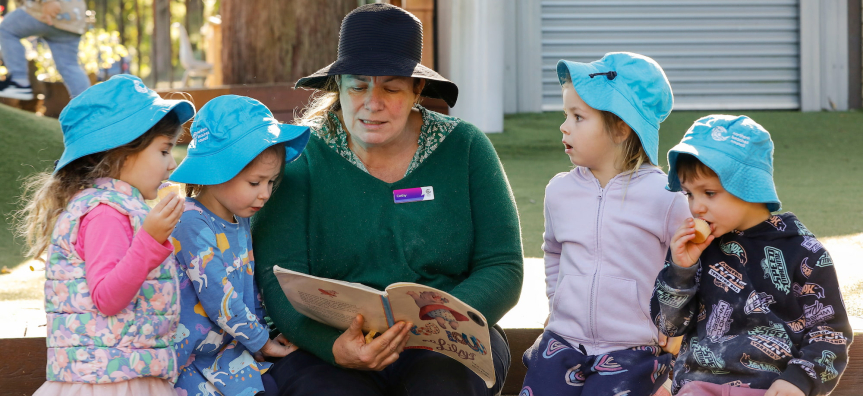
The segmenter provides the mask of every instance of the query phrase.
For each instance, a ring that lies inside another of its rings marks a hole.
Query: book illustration
[[[419,315],[422,320],[435,320],[442,329],[446,329],[447,322],[452,330],[457,330],[459,326],[458,321],[469,321],[468,317],[445,305],[450,301],[433,291],[423,291],[419,293],[413,291],[409,291],[405,293],[412,297],[419,308],[420,308]]]
[[[415,324],[410,330],[411,333],[418,336],[421,335],[425,336],[432,335],[440,333],[440,328],[434,323],[427,323],[425,326],[419,327]]]
[[[413,323],[405,349],[420,349],[443,354],[463,364],[484,380],[487,387],[494,386],[495,380],[489,326],[481,313],[462,301],[444,291],[416,283],[396,283],[388,285],[383,291],[362,284],[318,277],[307,274],[275,267],[274,272],[288,300],[297,311],[309,318],[343,331],[348,328],[358,313],[364,316],[363,332],[368,344],[378,334],[383,333],[399,322]]]

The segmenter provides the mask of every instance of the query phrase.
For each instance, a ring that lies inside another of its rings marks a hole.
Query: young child
[[[649,295],[676,226],[687,217],[685,196],[664,190],[666,176],[657,166],[659,124],[671,112],[673,101],[671,88],[660,66],[650,58],[633,53],[610,53],[590,64],[560,60],[556,71],[562,86],[565,120],[561,127],[565,152],[576,167],[572,171],[556,175],[546,187],[544,244],[547,291],[550,314],[544,333],[523,356],[528,370],[521,395],[651,395],[665,382],[672,357],[660,350],[665,344],[648,317]]]
[[[25,49],[19,40],[33,36],[37,36],[48,43],[56,67],[61,76],[70,96],[74,98],[90,86],[89,78],[78,62],[78,52],[81,36],[86,30],[86,2],[82,0],[26,0],[17,2],[19,8],[5,16],[0,24],[0,45],[3,61],[10,73],[4,81],[0,81],[0,97],[27,100],[33,100],[33,91],[28,75],[28,63],[25,53]]]
[[[694,244],[695,230],[694,220],[688,218],[675,232],[666,265],[657,278],[650,311],[657,326],[668,336],[685,336],[675,367],[673,393],[690,395],[764,395],[809,395],[825,395],[834,388],[847,363],[852,334],[830,255],[807,228],[791,213],[770,215],[781,207],[773,182],[773,144],[767,130],[745,116],[712,115],[697,120],[668,155],[669,167],[668,190],[686,192],[692,215],[709,223],[712,232],[705,242]]]
[[[171,151],[184,123],[194,116],[194,109],[188,101],[163,100],[134,76],[118,75],[103,83],[90,88],[70,102],[59,116],[66,147],[52,174],[37,174],[27,185],[29,202],[21,213],[24,221],[19,227],[30,245],[29,256],[38,257],[47,251],[45,292],[46,296],[48,360],[46,381],[34,395],[173,395],[173,383],[177,376],[176,354],[171,341],[178,323],[179,305],[176,301],[178,290],[176,263],[170,258],[174,248],[167,239],[182,214],[183,200],[175,194],[160,202],[151,210],[143,200],[157,198],[157,188],[176,166]]]
[[[283,357],[297,348],[280,335],[272,341],[265,323],[260,294],[254,279],[254,264],[249,218],[267,202],[286,162],[294,160],[303,150],[310,136],[309,128],[277,123],[265,105],[251,98],[227,95],[215,98],[202,107],[191,129],[192,137],[187,156],[171,177],[172,181],[186,183],[187,198],[183,215],[172,236],[178,263],[183,270],[180,277],[181,322],[176,338],[180,377],[176,385],[178,395],[211,394],[216,390],[224,395],[254,395],[264,390],[268,396],[279,394],[272,376],[262,375],[270,366],[259,356]]]

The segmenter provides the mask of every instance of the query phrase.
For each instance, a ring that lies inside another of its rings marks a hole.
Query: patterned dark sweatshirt
[[[698,263],[690,268],[679,267],[667,259],[665,268],[659,273],[651,300],[651,316],[659,329],[668,336],[685,336],[674,369],[673,394],[689,381],[700,381],[767,390],[776,379],[787,380],[808,395],[825,395],[835,387],[847,364],[852,335],[831,257],[814,236],[791,212],[773,216],[767,221],[742,232],[731,232],[713,241],[702,254]]]

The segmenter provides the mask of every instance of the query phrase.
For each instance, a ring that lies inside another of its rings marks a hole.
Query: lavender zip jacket
[[[676,230],[690,215],[686,198],[683,193],[666,191],[667,175],[658,168],[644,164],[632,177],[627,173],[616,175],[603,189],[588,168],[578,167],[569,172],[556,175],[546,187],[545,210],[544,254],[547,290],[551,314],[546,330],[552,331],[570,342],[583,345],[590,356],[637,346],[658,345],[658,331],[649,318],[649,305],[656,276],[663,266],[672,236]]]

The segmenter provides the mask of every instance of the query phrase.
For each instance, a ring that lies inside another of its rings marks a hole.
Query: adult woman
[[[302,158],[286,166],[283,184],[253,222],[257,275],[268,311],[278,329],[302,349],[281,360],[272,370],[283,394],[297,395],[327,393],[375,395],[394,394],[495,394],[500,388],[509,366],[509,350],[499,329],[490,329],[497,382],[491,390],[462,364],[440,354],[422,350],[403,351],[410,323],[397,325],[367,345],[362,341],[361,316],[344,333],[307,318],[291,308],[271,271],[275,265],[319,276],[361,283],[380,289],[398,281],[421,283],[444,290],[479,310],[492,325],[518,301],[522,278],[522,262],[519,226],[514,201],[502,167],[488,139],[473,126],[458,119],[431,112],[416,104],[420,96],[443,98],[451,107],[457,99],[457,86],[419,63],[422,41],[421,24],[414,16],[397,7],[374,3],[356,9],[343,20],[337,62],[297,82],[297,86],[315,88],[330,92],[311,105],[302,119],[315,132]],[[435,199],[403,204],[394,203],[394,190],[431,186]]]

